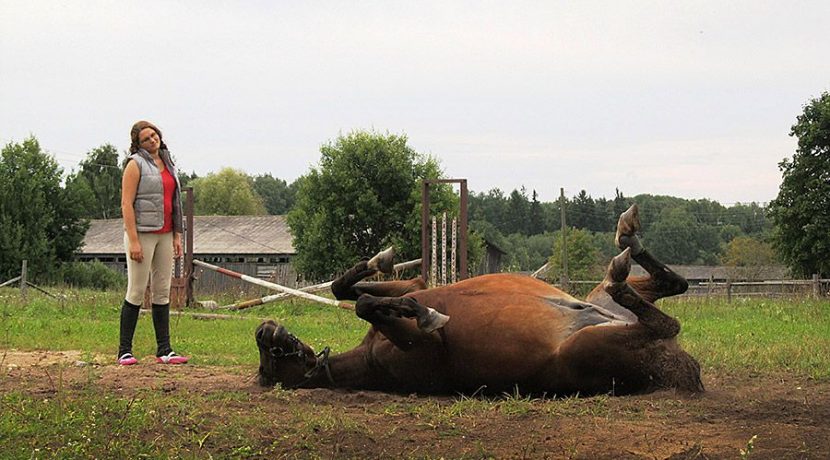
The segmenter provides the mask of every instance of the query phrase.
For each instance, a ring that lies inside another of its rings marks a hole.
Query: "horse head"
[[[318,360],[313,350],[287,331],[284,327],[268,319],[257,328],[255,335],[260,354],[260,363],[258,376],[260,385],[265,386],[273,386],[278,383],[287,388],[300,387],[309,377],[308,372],[317,366]]]

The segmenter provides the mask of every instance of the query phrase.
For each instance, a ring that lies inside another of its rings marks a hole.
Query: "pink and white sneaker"
[[[177,355],[176,353],[171,351],[169,354],[161,356],[156,357],[156,362],[163,364],[184,364],[188,362],[189,358],[187,357]]]
[[[118,359],[118,363],[123,366],[127,366],[136,364],[139,361],[130,353],[125,353]]]

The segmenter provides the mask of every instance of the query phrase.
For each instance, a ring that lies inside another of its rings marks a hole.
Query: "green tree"
[[[561,231],[555,232],[554,236],[552,253],[548,260],[549,268],[545,278],[552,282],[558,282],[563,274],[563,260],[562,253],[563,241],[566,241],[568,273],[569,280],[595,280],[602,279],[604,272],[604,264],[602,253],[596,244],[595,238],[589,230],[569,227],[566,231],[567,239],[563,239]]]
[[[742,232],[748,235],[760,235],[768,233],[771,229],[771,221],[766,217],[767,210],[755,202],[748,204],[736,204],[728,208],[724,212],[723,219],[725,223],[739,226]]]
[[[82,219],[84,200],[79,197],[79,187],[61,187],[63,172],[53,158],[42,151],[38,142],[33,136],[20,143],[8,143],[0,153],[0,229],[0,280],[19,274],[22,259],[26,259],[32,276],[48,275],[55,270],[60,262],[70,260],[81,244],[89,222]]]
[[[503,191],[498,188],[494,188],[485,193],[470,193],[468,208],[469,221],[485,221],[493,225],[502,233],[507,233],[508,213],[508,203]]]
[[[717,262],[720,252],[720,239],[716,227],[698,223],[694,216],[682,206],[664,209],[657,221],[652,223],[648,231],[644,233],[644,243],[655,256],[666,263],[681,264],[712,264]]]
[[[522,186],[520,190],[514,189],[511,193],[508,201],[505,225],[502,231],[506,234],[520,233],[527,234],[527,230],[529,219],[530,204],[526,194],[526,189]]]
[[[770,244],[749,236],[737,236],[728,243],[721,260],[724,265],[731,266],[747,267],[756,266],[767,266],[777,264],[778,258],[774,248]]]
[[[824,275],[830,274],[830,199],[830,93],[824,92],[821,96],[808,102],[792,127],[790,135],[798,138],[798,146],[792,159],[784,159],[779,165],[783,178],[777,197],[770,203],[770,214],[775,224],[773,242],[787,264],[794,273],[804,276],[816,273]]]
[[[194,188],[195,210],[195,215],[263,215],[267,214],[262,198],[253,189],[251,180],[244,172],[229,168],[223,168],[217,173],[211,173],[206,176],[191,180],[190,185]]]
[[[532,192],[532,199],[530,203],[528,223],[529,223],[528,230],[528,235],[536,235],[544,232],[544,221],[543,210],[541,204],[538,200],[538,195],[535,189]]]
[[[726,249],[721,259],[722,264],[730,268],[729,273],[733,279],[764,279],[767,275],[767,270],[769,266],[780,264],[780,260],[771,244],[750,236],[738,236],[733,239],[726,245]]]
[[[403,261],[420,257],[421,184],[423,179],[439,179],[441,172],[438,164],[434,159],[421,155],[408,146],[406,135],[381,134],[367,131],[357,131],[339,137],[334,141],[322,146],[319,166],[300,178],[294,208],[288,213],[288,222],[292,232],[294,246],[298,254],[294,261],[298,271],[311,278],[326,278],[349,267],[359,258],[369,256],[389,245],[394,245]],[[431,213],[456,209],[457,198],[448,187],[436,187],[431,196]]]
[[[293,207],[296,191],[296,187],[291,187],[282,179],[275,178],[270,174],[257,175],[253,179],[253,188],[262,198],[268,214],[273,215],[281,215],[285,214]]]
[[[91,194],[92,201],[85,203],[84,217],[95,219],[121,218],[120,197],[122,170],[119,165],[117,149],[110,144],[105,144],[88,152],[86,158],[80,162],[80,167],[77,173],[71,175],[66,179],[85,196],[88,189]]]
[[[189,174],[181,170],[177,170],[177,174],[180,184],[182,188],[192,185],[191,182],[199,177],[194,170]]]

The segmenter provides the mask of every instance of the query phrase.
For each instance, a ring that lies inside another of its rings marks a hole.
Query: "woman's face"
[[[158,135],[154,129],[148,127],[141,130],[139,134],[139,141],[141,148],[145,149],[148,153],[156,153],[160,146],[160,139]]]

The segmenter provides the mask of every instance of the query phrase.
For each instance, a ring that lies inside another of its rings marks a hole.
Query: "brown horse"
[[[640,226],[636,204],[620,216],[615,243],[623,251],[610,262],[605,279],[582,301],[535,278],[511,274],[484,275],[439,288],[426,289],[421,279],[369,283],[360,280],[391,268],[393,254],[388,250],[356,265],[335,281],[331,288],[337,299],[356,300],[356,315],[372,324],[366,336],[355,349],[330,357],[328,348],[317,354],[280,325],[268,320],[257,328],[256,339],[260,352],[259,383],[264,386],[279,384],[286,388],[324,387],[424,393],[496,393],[510,391],[538,394],[633,394],[669,388],[692,392],[703,392],[699,364],[676,344],[680,324],[653,305],[657,299],[685,292],[688,282],[653,257],[642,247],[636,233]],[[633,257],[650,275],[638,278],[628,276]]]

